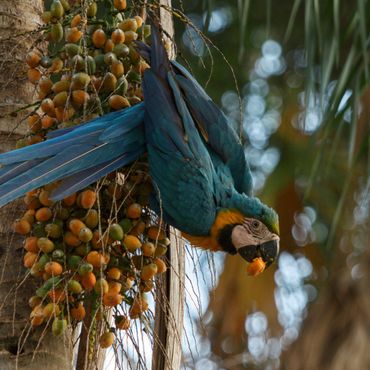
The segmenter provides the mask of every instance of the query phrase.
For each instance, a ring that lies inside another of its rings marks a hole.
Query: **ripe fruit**
[[[79,105],[83,105],[84,104],[88,101],[90,96],[89,95],[86,91],[82,90],[76,90],[72,92],[72,98],[73,102]]]
[[[155,265],[156,263],[157,269],[157,274],[159,274],[164,273],[167,269],[167,267],[165,263],[162,259],[157,258],[153,261],[154,263]]]
[[[55,303],[49,303],[44,307],[43,312],[43,314],[45,318],[49,318],[52,316],[57,316],[60,314],[60,310],[59,306]]]
[[[143,244],[141,248],[142,248],[142,254],[145,256],[152,257],[154,255],[155,251],[156,248],[154,244],[150,242],[147,242]]]
[[[125,33],[121,29],[117,29],[113,31],[111,35],[111,38],[114,44],[117,44],[124,43],[125,39]]]
[[[130,327],[130,319],[126,316],[117,316],[115,319],[115,325],[117,329],[124,330],[128,330]]]
[[[47,207],[42,207],[37,210],[35,214],[35,217],[37,221],[43,221],[43,222],[47,221],[51,219],[53,215],[51,209]]]
[[[48,262],[47,264],[46,262],[45,269],[44,267],[46,273],[53,276],[53,275],[58,276],[63,272],[63,268],[62,265],[57,262]]]
[[[41,58],[40,54],[34,51],[30,51],[26,56],[26,62],[30,68],[34,68],[38,66],[40,62]]]
[[[79,246],[81,243],[81,242],[78,237],[71,232],[67,231],[68,232],[65,232],[63,237],[64,241],[68,246],[75,247]]]
[[[28,221],[24,219],[21,219],[17,221],[13,224],[14,231],[18,233],[23,235],[28,234],[31,230],[31,226],[29,222]]]
[[[261,257],[257,257],[259,258],[256,258],[248,265],[247,270],[247,274],[251,276],[255,276],[263,272],[266,266],[266,265],[262,258]]]
[[[73,219],[69,222],[68,226],[70,230],[71,230],[74,235],[78,236],[81,230],[82,229],[86,227],[86,226],[81,220],[77,219]]]
[[[109,291],[103,295],[103,304],[108,307],[113,307],[117,305],[122,303],[123,297],[118,293],[111,291]]]
[[[106,348],[110,347],[113,343],[115,338],[113,333],[111,332],[106,332],[102,334],[99,340],[99,343],[102,348]]]
[[[125,0],[114,0],[113,5],[114,3],[114,6],[117,10],[122,11],[126,9],[127,5],[127,1]]]
[[[55,247],[53,242],[49,239],[45,237],[42,237],[37,240],[37,245],[39,249],[45,253],[51,253],[54,249]]]
[[[71,309],[70,313],[72,318],[78,321],[82,321],[85,317],[86,315],[86,311],[82,303],[79,303],[78,306],[75,307]]]
[[[29,252],[36,253],[38,253],[39,249],[37,243],[38,238],[34,236],[32,236],[25,239],[24,249]]]
[[[155,263],[151,263],[151,264],[146,265],[142,268],[140,276],[142,280],[147,281],[145,280],[150,280],[157,272],[158,268],[156,264]]]
[[[30,268],[36,263],[38,255],[36,253],[28,252],[24,255],[23,262],[24,260],[24,265],[26,268]]]
[[[128,18],[130,19],[126,19],[117,25],[123,31],[131,31],[136,32],[138,26],[137,22],[135,18]]]
[[[147,232],[148,237],[153,240],[164,240],[166,237],[166,235],[164,231],[155,226],[153,226],[149,228]]]
[[[131,235],[126,235],[123,241],[123,245],[127,248],[129,252],[133,253],[134,252],[139,248],[140,248],[142,244],[141,243],[139,239],[135,236]]]
[[[80,23],[82,19],[81,15],[80,14],[76,14],[78,15],[75,15],[71,21],[71,27],[77,27]]]
[[[129,218],[135,219],[140,217],[141,215],[142,209],[141,205],[137,203],[133,203],[127,208],[126,215]]]
[[[36,68],[30,68],[27,72],[28,79],[31,83],[35,84],[40,80],[41,76],[42,76],[40,71]]]
[[[96,283],[96,278],[93,272],[87,272],[81,279],[81,283],[84,288],[88,291],[92,290],[94,287]]]
[[[116,267],[113,267],[109,269],[107,273],[108,278],[116,280],[119,280],[121,276],[121,272],[122,273],[120,269]]]
[[[97,198],[97,193],[91,190],[84,190],[80,195],[79,202],[82,208],[87,209],[91,208],[94,205]]]
[[[119,110],[130,106],[130,104],[127,98],[124,97],[119,95],[112,95],[109,99],[109,104],[111,108],[115,110]]]
[[[102,267],[105,263],[106,265],[106,260],[104,256],[98,252],[96,251],[91,251],[86,257],[86,261],[92,265],[93,267],[98,268]]]
[[[75,203],[77,196],[77,195],[78,194],[74,193],[72,194],[67,197],[63,199],[63,204],[69,207],[70,206],[71,206]]]
[[[97,294],[102,295],[108,292],[109,288],[108,282],[105,279],[101,278],[97,280],[95,285],[94,288],[94,289]]]
[[[73,28],[67,29],[66,34],[66,41],[67,41],[71,43],[77,43],[81,38],[83,34],[77,27],[71,27]]]
[[[92,36],[92,41],[95,47],[99,48],[103,47],[107,39],[105,32],[101,29],[99,29],[95,31]]]

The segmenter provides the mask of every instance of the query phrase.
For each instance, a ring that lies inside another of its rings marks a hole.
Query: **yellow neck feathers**
[[[218,213],[211,229],[210,235],[206,236],[192,236],[183,232],[182,235],[193,245],[204,249],[208,249],[213,251],[222,250],[222,249],[218,242],[218,235],[221,229],[228,225],[233,224],[241,223],[245,217],[237,210],[222,209]]]

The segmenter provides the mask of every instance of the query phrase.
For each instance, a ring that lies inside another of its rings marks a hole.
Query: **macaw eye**
[[[260,222],[256,220],[252,222],[252,225],[253,229],[258,229],[260,226]]]

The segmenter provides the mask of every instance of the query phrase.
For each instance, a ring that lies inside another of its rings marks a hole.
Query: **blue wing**
[[[242,144],[236,132],[228,122],[224,114],[214,103],[199,84],[183,66],[173,60],[172,63],[175,67],[176,73],[175,78],[182,90],[188,107],[198,127],[199,131],[203,134],[204,138],[209,145],[220,157],[229,169],[234,181],[235,189],[241,193],[250,195],[252,191],[252,179],[249,166],[246,160]]]
[[[188,71],[185,67],[175,61],[171,61],[174,73],[174,78],[181,89],[183,98],[199,131],[207,145],[221,158],[228,168],[233,179],[235,188],[239,192],[251,195],[252,191],[252,178],[249,166],[244,153],[243,147],[239,138],[233,127],[229,123],[226,117],[223,113],[214,103],[204,90]],[[158,60],[165,60],[165,56],[161,55],[158,50],[163,48],[157,36],[152,38],[152,45],[151,47],[141,42],[136,43],[140,54],[152,64]],[[162,67],[159,74],[164,79],[163,70],[163,66],[167,63],[159,63]],[[155,56],[151,55],[151,50],[155,52]],[[153,29],[157,29],[154,25]],[[167,64],[167,71],[169,68]]]
[[[60,179],[64,179],[59,189],[53,194],[53,198],[57,200],[96,181],[105,175],[121,167],[130,163],[145,152],[145,142],[143,121],[144,113],[144,107],[142,103],[131,108],[105,115],[87,123],[65,130],[56,131],[49,140],[17,150],[1,154],[0,162],[3,166],[0,171],[0,205],[3,205],[33,189]]]
[[[169,65],[167,57],[161,43],[156,41],[154,48],[152,41],[151,68],[145,71],[143,82],[143,88],[145,100],[145,128],[150,171],[158,191],[157,196],[157,207],[165,210],[164,214],[169,222],[183,231],[195,235],[207,235],[215,219],[217,208],[217,201],[215,197],[214,184],[216,175],[210,155],[201,136],[200,136]],[[159,39],[158,31],[154,28],[154,41]],[[156,212],[161,213],[159,208]],[[154,66],[159,66],[156,70]]]

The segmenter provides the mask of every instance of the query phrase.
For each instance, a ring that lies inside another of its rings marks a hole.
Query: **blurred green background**
[[[209,94],[224,111],[241,135],[253,174],[255,193],[265,202],[277,209],[280,216],[281,238],[281,255],[277,264],[256,278],[247,277],[244,263],[239,258],[205,255],[189,249],[187,257],[187,321],[184,339],[184,368],[207,369],[370,369],[370,360],[367,349],[370,343],[369,261],[370,126],[369,57],[370,2],[365,0],[352,1],[328,0],[285,1],[219,0],[174,0],[172,6],[188,16],[188,25],[175,17],[178,59],[190,68]]]

